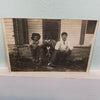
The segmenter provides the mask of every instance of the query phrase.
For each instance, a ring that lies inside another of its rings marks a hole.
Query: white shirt
[[[71,51],[73,48],[73,46],[66,40],[67,41],[60,40],[62,41],[58,41],[56,44],[55,49],[58,50],[65,50],[66,51],[70,49]],[[64,42],[65,42],[65,43],[64,44]]]

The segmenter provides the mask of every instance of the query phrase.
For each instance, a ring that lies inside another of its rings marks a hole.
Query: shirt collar
[[[61,39],[62,44],[64,41]],[[66,43],[67,43],[67,39],[65,42]]]

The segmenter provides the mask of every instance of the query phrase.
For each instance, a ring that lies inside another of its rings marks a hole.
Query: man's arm
[[[29,44],[31,46],[33,43],[32,39]]]
[[[55,50],[60,50],[60,42],[58,41],[55,46]]]
[[[72,51],[73,47],[73,45],[69,42],[68,41],[68,46],[66,48],[66,52],[70,51],[68,50]]]
[[[71,51],[73,48],[73,46],[69,41],[68,46]]]

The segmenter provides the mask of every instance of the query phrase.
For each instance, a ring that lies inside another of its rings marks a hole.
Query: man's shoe
[[[47,69],[51,70],[55,69],[53,67],[49,66],[47,66]]]
[[[35,59],[32,59],[32,63],[35,63]]]
[[[48,66],[54,67],[57,66],[52,63],[48,63]]]

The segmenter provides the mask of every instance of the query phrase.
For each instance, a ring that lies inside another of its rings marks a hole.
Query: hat
[[[40,35],[39,33],[32,33],[32,37],[31,38],[33,41],[34,37],[34,36],[38,36],[38,40],[39,40],[41,36]]]

